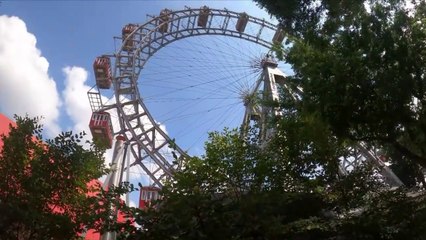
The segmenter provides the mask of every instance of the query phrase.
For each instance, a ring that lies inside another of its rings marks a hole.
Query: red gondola
[[[241,13],[239,16],[239,17],[236,24],[236,30],[241,33],[242,31],[243,33],[245,29],[248,22],[249,16],[245,13]]]
[[[139,208],[143,209],[149,206],[150,206],[151,202],[156,200],[160,198],[159,192],[160,190],[160,188],[152,186],[145,186],[147,187],[142,187],[140,191],[140,195]]]
[[[168,22],[170,18],[170,13],[172,12],[168,9],[164,9],[160,12],[159,27],[160,25],[159,30],[162,33],[166,33],[168,30]]]
[[[124,26],[122,30],[122,36],[123,46],[124,44],[123,50],[127,51],[131,51],[134,47],[135,43],[134,42],[133,35],[128,39],[127,39],[132,32],[136,30],[137,26],[133,24],[128,24]]]
[[[112,147],[113,133],[111,121],[110,114],[106,112],[94,112],[92,115],[89,125],[93,138],[94,142],[98,144],[100,146],[108,148],[108,149]]]
[[[108,89],[111,87],[112,79],[111,69],[110,62],[110,58],[106,56],[101,56],[96,58],[93,64],[93,68],[95,76],[97,86],[102,89]]]
[[[202,28],[206,27],[208,19],[208,18],[210,11],[208,7],[206,6],[204,6],[200,11],[198,18],[197,25],[200,27],[204,27]]]
[[[280,26],[276,31],[273,37],[273,43],[276,44],[281,44],[284,39],[284,32],[282,28],[281,30]]]

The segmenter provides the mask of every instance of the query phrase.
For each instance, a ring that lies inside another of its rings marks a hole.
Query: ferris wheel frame
[[[114,59],[113,76],[113,89],[115,97],[115,104],[103,104],[100,90],[88,92],[89,100],[93,112],[100,112],[116,109],[118,117],[120,129],[113,134],[123,136],[130,149],[135,160],[130,166],[139,164],[155,185],[162,187],[163,181],[181,167],[182,159],[188,156],[186,152],[179,147],[161,128],[150,113],[143,100],[138,88],[139,76],[145,64],[158,50],[175,41],[194,36],[209,35],[218,35],[237,38],[252,42],[269,49],[273,47],[273,39],[265,39],[262,33],[266,30],[275,32],[274,39],[283,40],[283,34],[279,27],[263,19],[225,9],[211,9],[204,6],[197,9],[188,8],[177,11],[163,10],[167,15],[167,22],[163,14],[148,17],[152,18],[142,25],[137,25],[131,33],[121,38],[121,45],[115,54],[108,56]],[[201,14],[205,13],[207,9],[208,16],[204,26],[198,26],[197,21]],[[244,32],[247,24],[257,30],[255,34]],[[243,29],[231,23],[239,23],[243,17],[245,22]],[[146,166],[143,161],[149,157],[152,163],[150,167]],[[219,26],[212,24],[216,20],[223,21]],[[171,147],[174,152],[170,152]]]
[[[123,37],[118,37],[121,41],[120,47],[110,58],[114,59],[113,77],[112,79],[115,103],[111,104],[103,104],[99,87],[88,92],[89,101],[93,112],[103,112],[115,109],[117,112],[120,129],[113,134],[121,137],[121,144],[115,144],[122,148],[124,142],[134,160],[127,168],[138,164],[152,181],[154,186],[161,188],[165,180],[172,177],[174,173],[182,167],[183,160],[188,156],[161,128],[150,113],[141,96],[138,86],[139,77],[146,63],[158,50],[175,41],[194,36],[211,35],[217,35],[238,38],[255,43],[268,49],[272,48],[274,43],[279,44],[283,41],[284,35],[280,27],[263,19],[225,9],[210,9],[204,6],[196,9],[187,8],[183,10],[175,11],[164,9],[159,16],[150,16],[150,20],[141,25],[134,25],[133,29]],[[353,147],[353,157],[341,159],[340,170],[344,175],[362,162],[368,161],[380,168],[382,174],[391,185],[401,186],[402,182],[379,158],[376,154],[360,142]],[[208,10],[207,21],[201,26],[197,23],[198,18]],[[273,39],[266,39],[261,33],[266,30],[274,32]],[[247,24],[256,30],[254,33],[244,32]],[[220,25],[213,25],[214,20],[222,21]],[[249,106],[246,110],[246,114],[251,111]],[[273,80],[272,84],[269,88],[275,88]]]

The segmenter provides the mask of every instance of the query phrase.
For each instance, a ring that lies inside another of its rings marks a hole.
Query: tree
[[[284,52],[278,51],[294,69],[294,75],[287,80],[303,89],[303,103],[305,111],[318,116],[326,123],[337,137],[354,141],[362,141],[383,150],[383,154],[398,169],[402,179],[410,186],[423,182],[419,177],[419,165],[426,168],[426,120],[425,109],[426,99],[425,88],[426,44],[424,40],[426,36],[426,3],[422,1],[413,2],[414,6],[411,10],[405,6],[407,1],[399,0],[367,1],[348,1],[324,0],[317,2],[298,0],[282,1],[254,0],[280,20],[282,28],[287,32],[287,41]]]
[[[142,228],[133,232],[132,236],[137,239],[272,239],[302,235],[298,231],[303,227],[310,226],[309,235],[318,236],[329,234],[327,218],[321,211],[327,207],[321,192],[316,191],[314,187],[297,183],[300,179],[294,179],[295,174],[288,177],[284,173],[289,173],[293,169],[280,168],[276,165],[278,158],[271,159],[257,146],[240,138],[240,134],[235,131],[226,131],[222,134],[218,133],[211,133],[209,142],[206,146],[206,156],[201,159],[194,157],[186,160],[185,168],[181,171],[176,173],[173,181],[166,184],[162,191],[163,198],[152,207],[146,210],[127,209]],[[283,190],[285,185],[290,186],[288,191]],[[300,206],[304,206],[302,212]]]
[[[70,239],[75,238],[83,231],[84,227],[94,223],[92,206],[99,200],[93,194],[99,190],[95,185],[88,185],[89,182],[100,177],[104,173],[102,151],[93,146],[88,149],[83,148],[80,143],[85,133],[75,134],[68,132],[62,133],[51,140],[42,140],[42,126],[38,124],[38,118],[33,119],[26,117],[15,117],[17,126],[11,126],[8,135],[2,135],[1,140],[4,144],[0,152],[0,175],[2,179],[0,183],[0,239]]]

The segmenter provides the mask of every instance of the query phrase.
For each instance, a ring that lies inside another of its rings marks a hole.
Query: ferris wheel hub
[[[278,66],[278,63],[271,55],[267,54],[261,61],[261,65],[263,69],[264,69],[268,67],[272,67],[274,68]]]

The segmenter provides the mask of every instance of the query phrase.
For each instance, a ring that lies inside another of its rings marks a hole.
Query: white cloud
[[[72,129],[75,132],[79,132],[84,131],[90,135],[90,131],[88,126],[91,115],[91,111],[89,103],[87,97],[87,93],[90,87],[84,83],[87,81],[88,76],[88,72],[84,68],[75,66],[71,67],[68,66],[62,69],[62,70],[65,75],[65,87],[62,93],[65,106],[65,110],[67,114],[70,118],[74,125]]]
[[[59,116],[59,108],[61,104],[57,90],[55,81],[49,76],[48,71],[49,63],[41,54],[40,50],[36,46],[37,41],[35,36],[27,30],[25,22],[17,17],[11,17],[2,15],[0,19],[0,111],[9,116],[16,114],[23,116],[27,113],[31,116],[44,116],[43,123],[49,137],[53,136],[60,132],[60,128],[57,121]]]

